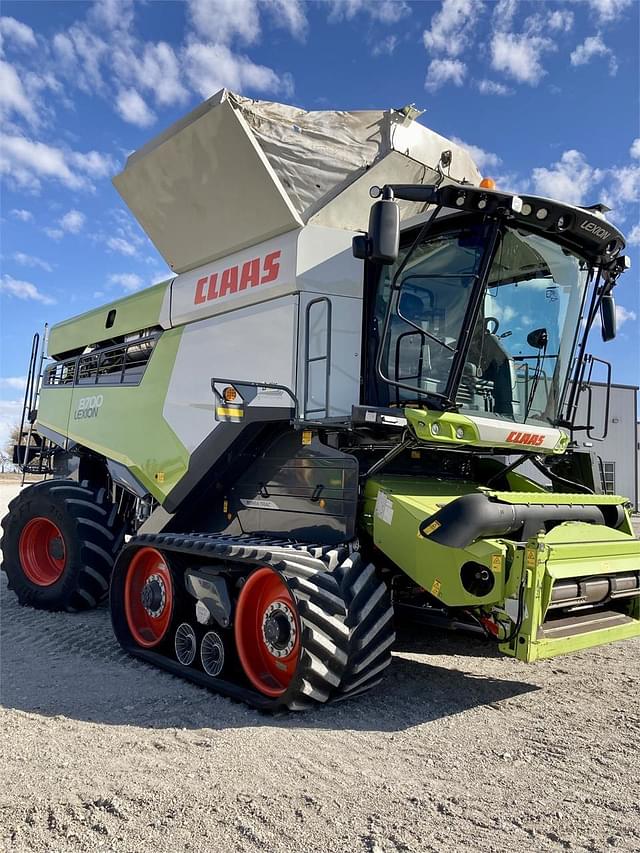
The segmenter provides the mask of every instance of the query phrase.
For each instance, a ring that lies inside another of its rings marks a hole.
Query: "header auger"
[[[593,459],[577,451],[576,407],[591,366],[586,336],[598,315],[605,340],[615,335],[614,285],[626,266],[623,237],[600,210],[497,191],[460,147],[413,121],[410,109],[360,113],[314,112],[245,99],[223,91],[131,156],[114,184],[176,275],[168,281],[51,327],[41,385],[33,371],[28,420],[39,439],[16,453],[26,467],[46,448],[47,480],[22,490],[3,522],[3,567],[20,602],[40,608],[75,610],[94,606],[109,594],[113,628],[122,647],[151,663],[258,707],[299,709],[360,694],[380,682],[391,660],[395,624],[406,622],[480,631],[509,655],[531,661],[640,634],[640,553],[625,498],[603,494]]]

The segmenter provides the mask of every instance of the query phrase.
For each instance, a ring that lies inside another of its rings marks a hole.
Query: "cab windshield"
[[[455,391],[455,403],[462,412],[520,422],[533,421],[552,423],[558,418],[561,397],[569,368],[590,268],[584,259],[543,237],[515,228],[503,228],[487,277],[485,290],[467,348],[460,336],[487,244],[480,226],[447,231],[426,239],[413,253],[402,272],[396,299],[382,344],[381,369],[388,381],[382,402],[392,405],[426,403],[429,395],[445,395],[454,361],[466,347],[460,380]],[[395,267],[384,268],[375,306],[374,336],[382,333],[393,278],[408,249],[403,250]]]

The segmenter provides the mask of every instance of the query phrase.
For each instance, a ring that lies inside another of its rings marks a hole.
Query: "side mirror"
[[[616,326],[617,328],[616,316],[615,297],[611,294],[605,294],[601,300],[601,332],[603,341],[607,342],[616,338]]]
[[[353,237],[353,253],[356,258],[370,260],[385,264],[393,264],[397,260],[399,251],[400,225],[400,214],[399,207],[396,201],[392,199],[380,199],[372,205],[369,220],[368,235]]]
[[[548,333],[545,327],[531,331],[527,336],[527,342],[532,348],[540,350],[545,348],[548,343]]]

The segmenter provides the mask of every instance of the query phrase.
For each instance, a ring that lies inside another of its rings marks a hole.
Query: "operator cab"
[[[617,230],[590,209],[579,209],[532,197],[522,198],[467,186],[397,187],[397,198],[423,193],[432,206],[427,217],[403,230],[394,262],[376,263],[376,234],[366,236],[371,263],[367,290],[365,336],[365,402],[371,405],[429,407],[518,423],[559,424],[582,318],[594,320],[596,308],[603,312],[603,335],[614,335],[611,288],[623,266],[619,254],[625,243]],[[598,301],[588,309],[587,295],[594,282]],[[389,232],[383,235],[385,259],[391,257]],[[366,245],[355,243],[354,252],[361,257]],[[385,218],[378,213],[372,220],[376,229]]]

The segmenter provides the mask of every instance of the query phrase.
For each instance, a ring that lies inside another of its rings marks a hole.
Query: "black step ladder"
[[[33,430],[37,417],[38,405],[43,375],[48,337],[48,324],[45,324],[42,336],[37,331],[33,338],[18,440],[13,449],[13,461],[22,473],[22,486],[28,474],[45,477],[53,474],[52,459],[55,447],[48,439]]]

